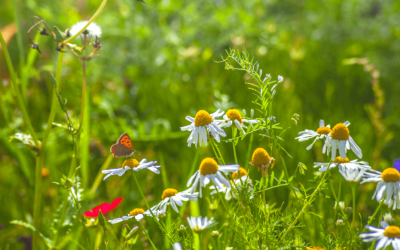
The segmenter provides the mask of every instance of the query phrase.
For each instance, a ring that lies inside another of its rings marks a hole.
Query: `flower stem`
[[[235,144],[235,140],[233,140],[234,136],[235,128],[232,124],[232,140],[233,150],[235,162],[237,164],[238,162],[236,153]]]
[[[250,159],[251,150],[253,139],[254,133],[251,133],[250,138],[249,147],[248,145],[248,150],[247,154],[246,159],[245,169],[247,170]]]
[[[146,198],[145,197],[143,192],[137,180],[136,176],[135,171],[131,171],[133,172],[133,176],[136,184],[140,193],[146,204],[146,205],[150,212],[152,216],[155,221],[164,232],[170,240],[172,243],[173,241],[173,240],[169,234],[167,229],[162,226],[162,225],[157,219],[148,203]]]
[[[367,225],[371,225],[372,221],[374,220],[376,215],[377,215],[381,208],[383,203],[383,201],[379,202],[379,205],[375,211],[372,216],[370,216],[368,220]],[[368,229],[364,228],[363,232],[364,232]]]
[[[353,228],[355,224],[356,212],[356,184],[352,184],[351,186],[352,188],[353,204],[353,215],[352,226]]]
[[[157,250],[157,249],[154,245],[150,237],[144,227],[141,221],[139,221],[139,225],[141,228],[143,232],[144,232],[153,248],[153,249]]]
[[[283,239],[301,216],[305,211],[306,209],[310,204],[311,203],[318,192],[319,190],[325,182],[325,177],[327,177],[327,173],[329,172],[330,168],[328,168],[325,172],[320,182],[314,192],[313,192],[308,200],[298,215],[292,223],[287,229],[284,234],[281,238],[279,242],[281,242]],[[328,166],[332,163],[330,161]]]

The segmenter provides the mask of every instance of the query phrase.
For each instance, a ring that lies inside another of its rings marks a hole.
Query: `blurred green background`
[[[310,152],[305,149],[310,142],[299,143],[294,139],[299,131],[317,128],[320,119],[331,125],[349,120],[351,135],[363,151],[363,159],[379,170],[391,166],[393,160],[399,157],[400,105],[400,2],[395,0],[381,1],[366,0],[282,1],[229,0],[195,1],[148,0],[146,4],[131,0],[110,0],[95,22],[102,28],[100,54],[87,64],[89,103],[87,140],[82,143],[79,156],[81,168],[78,172],[87,191],[91,189],[99,170],[109,155],[109,148],[123,132],[129,133],[140,156],[162,163],[162,176],[140,171],[140,179],[151,204],[158,202],[164,186],[184,190],[196,152],[194,147],[189,148],[186,143],[189,133],[180,131],[180,126],[189,125],[184,116],[194,116],[200,108],[214,113],[218,108],[226,111],[230,108],[245,109],[248,115],[254,107],[253,96],[244,84],[246,77],[242,72],[225,70],[223,63],[218,64],[227,49],[246,49],[260,64],[260,68],[274,79],[280,74],[286,79],[278,86],[272,109],[278,123],[285,127],[291,123],[292,127],[285,135],[283,145],[293,158],[285,156],[289,173],[293,174],[298,163],[303,162],[309,168],[305,176],[297,176],[295,180],[307,185],[314,171],[311,163],[327,161],[321,153],[322,144],[318,142]],[[21,143],[8,139],[18,132],[28,133],[16,103],[3,53],[0,58],[0,173],[0,231],[0,244],[11,249],[23,249],[24,242],[29,242],[29,231],[8,223],[12,220],[31,221],[34,186],[35,153]],[[3,32],[7,25],[10,38],[8,46],[16,72],[20,76],[30,50],[27,31],[31,26],[31,17],[37,15],[51,27],[55,26],[64,30],[80,20],[88,20],[98,8],[100,1],[81,1],[15,0],[16,10],[11,0],[4,0],[0,8],[0,28]],[[51,106],[51,87],[50,72],[55,73],[57,53],[53,39],[42,36],[40,42],[41,55],[33,50],[34,62],[28,73],[27,85],[22,90],[35,131],[41,140]],[[52,214],[63,199],[63,190],[54,184],[68,171],[71,162],[72,140],[68,130],[55,126],[49,138],[44,167],[49,170],[49,176],[44,178],[41,231],[51,236],[48,226],[53,219]],[[130,177],[112,178],[86,193],[83,209],[85,211],[100,203],[109,202],[117,197],[124,197],[124,201],[109,217],[115,217],[126,213],[135,207],[144,206]],[[76,120],[80,112],[82,73],[80,61],[67,50],[64,56],[60,94],[68,100],[67,108],[71,117]],[[375,209],[376,202],[370,200],[375,184],[361,186],[359,205],[366,217]],[[287,203],[289,189],[281,188],[267,194],[271,203]],[[249,142],[249,136],[237,145],[238,159],[243,166],[250,160],[246,158]],[[223,142],[220,146],[226,161],[233,162],[232,146]],[[19,47],[14,25],[17,14],[20,25],[22,51]],[[66,117],[58,106],[55,122],[66,125]],[[266,141],[256,136],[251,147],[268,146]],[[212,149],[203,147],[197,165],[203,157],[212,156]],[[114,158],[107,167],[120,167],[124,159]],[[296,127],[290,119],[295,112],[301,116]],[[278,177],[283,169],[279,159],[274,169]],[[315,235],[308,241],[315,243],[324,242]],[[257,179],[261,176],[253,170],[252,176]],[[350,191],[344,199],[350,204]],[[228,138],[232,133],[227,128]]]

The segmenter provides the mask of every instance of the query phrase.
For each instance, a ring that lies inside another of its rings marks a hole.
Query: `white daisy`
[[[188,217],[187,220],[190,227],[195,233],[200,233],[205,230],[217,224],[213,218],[209,219],[206,217],[198,216],[200,217]]]
[[[151,215],[150,211],[144,211],[143,209],[139,208],[135,208],[127,215],[125,215],[119,218],[111,219],[107,220],[112,224],[114,224],[134,218],[137,220],[135,221],[141,221],[144,217],[144,215],[151,216]]]
[[[211,135],[215,138],[217,142],[220,142],[220,136],[225,137],[227,136],[224,130],[218,126],[214,119],[223,115],[224,113],[222,110],[220,113],[219,109],[210,115],[207,111],[202,110],[198,111],[195,118],[186,115],[186,120],[192,123],[191,124],[180,128],[183,131],[192,131],[187,141],[189,148],[193,143],[197,147],[198,140],[201,147],[203,141],[207,147],[207,131],[211,132]]]
[[[339,171],[343,171],[346,169],[351,170],[349,169],[353,170],[361,168],[366,169],[371,169],[367,162],[363,161],[354,160],[350,161],[347,157],[343,159],[339,156],[338,155],[331,163],[329,167],[330,168],[334,168],[338,166],[339,166]],[[329,163],[321,163],[315,162],[314,165],[315,168],[320,167],[319,171],[325,172],[328,167]]]
[[[390,226],[385,222],[383,221],[380,223],[382,228],[378,228],[373,226],[367,225],[366,227],[370,232],[363,233],[359,234],[359,237],[365,242],[370,242],[377,241],[377,243],[375,247],[375,250],[385,249],[389,246],[390,246],[395,250],[400,250],[400,228],[396,226]]]
[[[215,186],[211,186],[210,189],[214,190],[209,194],[213,195],[219,192],[225,193],[225,199],[229,201],[232,197],[236,199],[237,199],[235,192],[232,191],[233,186],[236,188],[239,193],[244,189],[242,188],[247,188],[248,195],[249,193],[250,195],[250,199],[253,199],[254,195],[252,194],[253,190],[253,188],[250,183],[251,183],[251,179],[246,175],[247,176],[242,176],[241,178],[234,180],[234,184],[231,180],[231,187],[227,187],[224,185],[220,188],[216,190],[215,191]]]
[[[383,200],[385,204],[387,204],[389,208],[393,206],[393,209],[400,209],[400,172],[395,168],[388,168],[381,172],[371,169],[364,173],[361,184],[368,182],[378,182],[377,186],[373,195],[372,198],[379,202]]]
[[[242,128],[247,128],[247,126],[243,124],[246,123],[247,123],[251,125],[255,124],[259,122],[259,120],[257,120],[243,119],[239,112],[235,109],[229,109],[225,115],[223,116],[223,120],[221,121],[217,121],[218,125],[219,125],[222,127],[229,127],[234,123],[238,129],[245,133],[244,129]]]
[[[100,38],[102,33],[101,30],[101,28],[95,23],[93,22],[89,24],[89,25],[86,29],[88,38],[95,39],[96,37]],[[72,26],[69,32],[73,36],[79,32],[88,22],[89,21],[82,21],[78,22]],[[84,36],[83,34],[85,31],[78,36],[79,37],[83,40]]]
[[[157,174],[161,173],[160,172],[158,168],[162,167],[159,165],[153,165],[157,163],[157,161],[153,161],[147,162],[148,161],[144,158],[139,162],[135,159],[128,159],[123,163],[121,168],[103,170],[102,173],[107,175],[102,179],[104,180],[113,175],[115,175],[122,176],[126,171],[130,170],[139,171],[143,169],[147,169]]]
[[[325,124],[324,120],[320,120],[319,124],[319,128],[315,131],[306,129],[307,130],[299,132],[299,136],[294,139],[298,139],[299,143],[301,141],[305,141],[310,139],[315,138],[313,142],[307,148],[307,150],[310,150],[315,142],[320,139],[326,139],[326,138],[329,134],[331,132],[330,125],[325,126]]]
[[[328,147],[328,155],[329,153],[329,148],[333,149],[332,150],[331,159],[334,160],[336,156],[336,151],[339,150],[339,154],[342,158],[346,158],[346,152],[351,149],[356,155],[360,160],[362,157],[362,151],[350,135],[349,129],[347,128],[350,124],[347,120],[346,122],[337,124],[333,127],[331,132],[326,139],[323,149],[324,154]]]
[[[347,182],[352,183],[359,183],[364,174],[368,169],[369,168],[361,167],[350,168],[346,167],[342,167],[342,165],[339,165],[339,172]]]
[[[188,190],[183,191],[179,193],[176,189],[170,188],[168,188],[163,191],[162,197],[162,201],[150,209],[153,211],[155,210],[166,211],[167,207],[167,205],[171,205],[172,208],[178,213],[180,213],[176,205],[181,206],[183,205],[183,201],[187,201],[189,200],[193,201],[197,201],[198,196],[198,192],[192,193]]]
[[[214,185],[220,188],[224,185],[227,187],[230,187],[230,183],[227,179],[223,174],[227,175],[230,172],[237,172],[239,168],[239,164],[233,164],[221,166],[220,167],[217,163],[213,158],[208,157],[203,159],[200,165],[199,170],[194,173],[190,178],[187,183],[187,187],[191,186],[190,191],[192,194],[196,189],[199,184],[200,186],[199,190],[200,194],[200,197],[202,197],[202,187],[206,186],[212,181]]]

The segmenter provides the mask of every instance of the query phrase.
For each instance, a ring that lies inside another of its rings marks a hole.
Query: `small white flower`
[[[199,233],[217,224],[217,222],[215,222],[213,218],[209,219],[206,217],[198,216],[200,217],[188,217],[187,220],[190,227],[195,233]]]
[[[372,198],[379,202],[383,200],[383,202],[393,209],[400,209],[400,173],[398,169],[400,162],[398,159],[395,163],[394,168],[386,168],[383,172],[377,171],[372,169],[364,173],[361,184],[368,182],[378,182],[377,186],[373,195]]]
[[[111,219],[110,219],[107,221],[113,224],[114,224],[134,218],[137,220],[135,221],[141,221],[144,217],[144,215],[151,216],[151,213],[148,211],[144,211],[143,209],[139,208],[135,208],[135,209],[131,211],[128,215],[125,215],[119,218]]]
[[[180,243],[179,242],[175,242],[173,245],[173,250],[182,250],[183,249]]]
[[[217,163],[213,158],[207,157],[201,163],[198,171],[195,172],[190,178],[187,183],[187,187],[191,186],[190,191],[192,194],[196,189],[199,184],[200,186],[199,190],[200,194],[200,197],[202,197],[202,187],[206,186],[212,181],[214,185],[220,188],[224,185],[229,188],[231,185],[229,181],[224,175],[228,174],[230,172],[237,172],[239,168],[239,164],[233,164],[221,166],[220,167]]]
[[[320,120],[319,124],[319,128],[316,131],[307,129],[304,131],[299,132],[299,136],[294,139],[298,139],[299,142],[308,140],[314,138],[315,138],[313,142],[307,148],[307,150],[310,150],[316,141],[320,139],[325,139],[329,134],[331,132],[330,125],[325,126],[325,124],[324,120]]]
[[[247,176],[243,176],[239,179],[234,180],[234,184],[232,183],[231,187],[226,187],[225,185],[217,190],[215,190],[215,186],[211,186],[210,189],[213,190],[210,194],[213,195],[219,192],[225,193],[225,199],[229,201],[232,197],[237,200],[235,193],[232,189],[232,188],[236,188],[239,193],[244,189],[242,188],[247,188],[248,195],[249,193],[250,195],[250,199],[254,199],[254,194],[252,194],[253,190],[253,188],[251,184],[251,179],[246,175]]]
[[[395,250],[400,250],[400,228],[396,226],[389,226],[386,222],[382,221],[380,222],[382,228],[378,228],[373,226],[367,225],[366,227],[370,232],[363,233],[359,234],[359,237],[365,242],[372,242],[377,241],[375,248],[375,250],[385,249],[390,246]]]
[[[102,173],[107,175],[102,179],[104,180],[113,175],[115,175],[122,176],[126,171],[130,170],[139,171],[143,169],[147,169],[157,174],[161,173],[160,172],[158,168],[162,167],[159,165],[153,165],[157,163],[157,161],[153,161],[147,162],[148,161],[144,158],[139,162],[135,159],[129,159],[125,161],[124,162],[121,168],[103,170]]]
[[[338,155],[331,163],[329,167],[330,168],[334,168],[338,166],[339,166],[339,171],[343,173],[346,169],[349,170],[364,169],[366,170],[371,168],[366,161],[358,161],[357,159],[350,161],[349,158],[344,158],[344,159],[339,156]],[[328,167],[329,163],[321,163],[315,162],[314,165],[315,168],[320,167],[319,171],[325,172]]]
[[[350,135],[349,129],[347,128],[350,124],[347,120],[346,122],[337,124],[333,127],[331,132],[326,139],[323,149],[323,153],[325,153],[328,147],[327,153],[329,154],[329,147],[332,151],[331,159],[334,160],[336,156],[336,151],[339,150],[339,154],[342,158],[346,158],[346,152],[351,149],[356,155],[360,160],[362,157],[362,151]]]
[[[180,213],[176,205],[181,206],[183,205],[183,201],[187,201],[189,200],[193,201],[197,201],[198,195],[198,193],[192,193],[188,190],[183,191],[179,193],[176,189],[170,188],[168,188],[163,191],[162,197],[162,201],[156,205],[151,208],[152,211],[157,210],[162,211],[166,211],[167,207],[167,205],[171,205],[172,208],[178,213]]]
[[[216,121],[218,125],[219,125],[222,127],[229,127],[234,123],[238,129],[244,133],[246,132],[242,129],[244,128],[247,128],[247,126],[243,124],[246,123],[250,124],[250,126],[259,122],[259,120],[243,119],[239,112],[235,109],[229,109],[225,115],[223,116],[223,120],[221,121]]]
[[[93,22],[89,24],[89,25],[86,29],[88,33],[87,36],[91,39],[95,39],[96,37],[100,38],[102,33],[101,30],[101,28],[95,23]],[[79,32],[88,22],[89,21],[80,21],[73,25],[70,30],[70,34],[73,36]],[[80,37],[82,40],[84,36],[83,33],[83,32],[77,37]]]
[[[334,209],[336,209],[340,207],[343,211],[345,209],[344,202],[342,201],[339,202],[339,207],[337,201],[335,201]]]
[[[280,82],[278,83],[283,82],[284,78],[282,76],[278,75],[278,82]]]
[[[202,143],[207,146],[207,131],[211,132],[211,135],[215,138],[217,142],[220,142],[220,136],[225,137],[227,136],[224,130],[218,126],[214,119],[223,115],[224,113],[222,110],[220,113],[219,109],[210,115],[207,111],[202,110],[198,111],[194,119],[192,116],[186,116],[186,120],[192,123],[191,124],[180,128],[183,131],[192,131],[187,141],[189,148],[194,143],[196,148],[199,141],[199,145],[202,146]]]

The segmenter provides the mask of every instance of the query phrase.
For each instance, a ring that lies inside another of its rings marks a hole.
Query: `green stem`
[[[214,144],[214,145],[216,149],[219,154],[221,160],[223,164],[223,165],[227,165],[226,164],[218,147],[216,141],[212,140],[211,141],[216,144]]]
[[[370,216],[368,220],[367,225],[371,225],[372,221],[374,220],[376,215],[377,215],[381,208],[383,203],[383,201],[379,202],[379,205],[375,211],[372,216]],[[364,228],[363,232],[367,231],[366,230],[366,228]]]
[[[99,8],[96,12],[90,19],[84,27],[82,27],[82,29],[73,36],[70,37],[62,43],[67,44],[68,43],[77,37],[84,31],[85,31],[90,24],[94,21],[101,12],[105,5],[106,5],[107,1],[108,0],[103,0]]]
[[[203,233],[202,232],[197,235],[199,235],[200,243],[200,249],[203,249]]]
[[[212,139],[209,135],[210,134],[207,134],[209,141],[210,144],[214,153],[215,157],[216,157],[219,164],[222,164],[222,162],[219,157],[215,149]]]
[[[298,215],[292,223],[285,232],[283,236],[281,238],[279,242],[281,242],[283,239],[301,216],[305,211],[306,209],[313,200],[319,190],[325,182],[325,178],[330,169],[329,167],[325,172],[319,184],[308,200],[306,204],[304,205],[302,209]],[[328,166],[330,166],[331,162],[329,162]]]
[[[352,226],[353,228],[355,224],[356,212],[356,184],[352,184],[351,187],[352,187],[353,203],[353,215]]]
[[[144,227],[141,221],[139,221],[139,225],[143,232],[144,232],[153,248],[153,249],[157,250],[157,249],[153,243],[150,237]]]
[[[37,138],[33,128],[27,112],[19,89],[17,83],[17,77],[14,70],[8,50],[7,46],[3,37],[2,33],[0,31],[0,41],[6,61],[10,75],[11,79],[11,84],[15,92],[17,100],[18,105],[22,113],[24,122],[28,128],[28,130],[29,130],[35,145],[38,149],[40,148],[38,139]]]
[[[238,162],[236,153],[235,144],[235,140],[233,140],[232,141],[233,150],[235,162],[237,164]],[[235,128],[233,124],[232,126],[232,139],[233,139],[234,135]]]
[[[21,27],[19,19],[19,13],[18,9],[17,2],[16,0],[13,0],[11,1],[14,13],[14,18],[17,29],[16,35],[17,39],[18,48],[19,56],[19,66],[20,70],[19,72],[22,77],[23,74],[23,68],[25,55],[24,54],[24,48],[23,44]],[[22,86],[22,93],[23,99],[26,103],[26,94],[24,90],[26,90],[26,86]]]
[[[138,188],[139,192],[144,200],[146,204],[146,205],[150,212],[153,218],[158,225],[159,225],[160,229],[164,231],[164,232],[170,240],[172,243],[173,241],[173,240],[169,234],[167,229],[160,223],[156,217],[156,215],[154,215],[152,210],[148,203],[140,186],[138,181],[137,180],[136,176],[135,171],[132,171],[133,173],[134,180]]]
[[[248,169],[248,165],[250,161],[250,157],[252,145],[254,133],[251,133],[250,138],[249,147],[248,145],[248,150],[247,154],[246,159],[245,169]]]
[[[245,236],[240,228],[237,224],[237,222],[233,217],[231,214],[229,209],[226,203],[224,198],[218,190],[217,186],[214,184],[215,189],[217,192],[223,204],[226,211],[231,219],[234,223],[235,228],[236,228],[242,237],[247,243],[251,248],[252,250],[253,248],[248,240]]]
[[[34,206],[33,223],[36,228],[39,229],[40,214],[41,201],[42,185],[42,178],[41,173],[44,162],[45,152],[47,143],[50,133],[52,129],[52,125],[55,117],[58,101],[55,88],[52,87],[53,89],[51,109],[49,117],[47,122],[47,126],[42,141],[40,154],[37,162],[35,174],[35,181],[34,202]],[[58,58],[56,76],[56,80],[59,84],[61,80],[62,61],[63,59],[63,53],[59,53]],[[33,247],[31,248],[36,249],[38,242],[37,243],[38,237],[34,235],[32,243]]]

